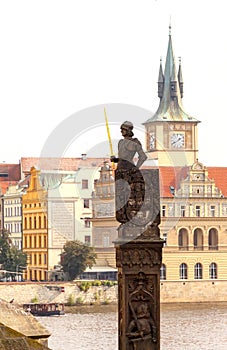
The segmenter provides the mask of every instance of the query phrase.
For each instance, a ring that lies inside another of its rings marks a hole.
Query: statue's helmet
[[[130,121],[126,121],[122,123],[120,127],[122,129],[124,129],[132,131],[133,127],[133,125]]]

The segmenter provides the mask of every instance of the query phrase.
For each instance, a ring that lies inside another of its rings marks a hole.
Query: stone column
[[[160,239],[160,232],[159,228],[160,220],[160,209],[159,176],[157,168],[151,170],[138,170],[116,171],[115,175],[116,187],[116,218],[121,224],[118,229],[118,238],[115,242],[116,252],[116,261],[118,269],[118,289],[119,295],[118,299],[119,303],[118,309],[119,323],[119,350],[160,350],[160,270],[162,259],[162,249],[164,240]]]

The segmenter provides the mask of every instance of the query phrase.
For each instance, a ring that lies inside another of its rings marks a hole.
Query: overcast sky
[[[40,156],[42,148],[52,131],[70,116],[86,108],[101,104],[118,103],[133,105],[155,112],[158,107],[157,82],[160,56],[165,61],[168,41],[169,23],[171,18],[173,46],[176,59],[181,56],[184,82],[184,95],[183,102],[186,112],[200,120],[199,129],[199,160],[206,165],[227,166],[226,160],[227,138],[226,125],[227,113],[226,109],[227,95],[227,30],[225,1],[189,0],[90,0],[76,1],[42,0],[36,1],[10,0],[0,2],[0,113],[1,117],[0,162],[18,162],[21,157]],[[82,145],[74,151],[66,156],[79,156],[86,146]],[[97,133],[94,137],[94,146],[97,141]],[[123,119],[130,119],[128,115]]]

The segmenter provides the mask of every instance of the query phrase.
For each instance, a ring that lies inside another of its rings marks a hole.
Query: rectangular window
[[[90,220],[89,219],[85,219],[84,221],[85,225],[86,228],[90,228]]]
[[[109,235],[107,234],[106,233],[103,237],[103,246],[105,247],[109,247]]]
[[[185,213],[186,209],[185,205],[181,205],[180,209],[181,217],[185,217]]]
[[[32,254],[27,254],[27,262],[28,264],[32,264]]]
[[[88,245],[90,245],[91,241],[91,236],[89,235],[85,235],[85,243]]]
[[[84,208],[89,208],[89,199],[84,199]]]
[[[82,182],[82,189],[88,189],[88,180],[87,179],[83,179]]]
[[[48,237],[44,236],[44,248],[48,247],[47,246],[47,238]]]
[[[164,204],[162,207],[162,216],[165,217],[166,215],[166,207]]]
[[[196,216],[199,217],[200,217],[200,206],[196,206]]]
[[[163,239],[165,240],[164,245],[165,246],[167,246],[167,233],[163,233]]]
[[[24,248],[27,248],[27,236],[25,236],[24,239]]]
[[[162,280],[166,280],[166,268],[165,264],[162,264],[160,270],[160,279]]]
[[[215,206],[211,205],[210,209],[211,213],[211,216],[214,217],[215,217]]]

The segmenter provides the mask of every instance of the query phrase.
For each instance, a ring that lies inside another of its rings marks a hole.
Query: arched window
[[[194,238],[193,236],[194,248],[196,250],[203,250],[203,233],[201,229],[200,228],[196,228],[194,231]]]
[[[209,265],[209,278],[212,279],[217,279],[217,264],[213,262]]]
[[[208,238],[208,242],[209,250],[218,250],[218,233],[217,229],[213,228],[212,227],[209,231]]]
[[[166,265],[164,264],[162,264],[160,270],[160,279],[162,280],[166,280]]]
[[[179,275],[180,273],[180,279],[187,279],[188,277],[187,264],[183,263],[180,265]]]
[[[202,279],[202,264],[200,263],[196,263],[196,265],[194,267],[194,278],[197,279]]]
[[[188,250],[188,232],[185,228],[181,228],[179,231],[178,240],[179,249],[182,250]]]
[[[34,216],[34,229],[38,228],[37,227],[36,220],[36,216]]]

